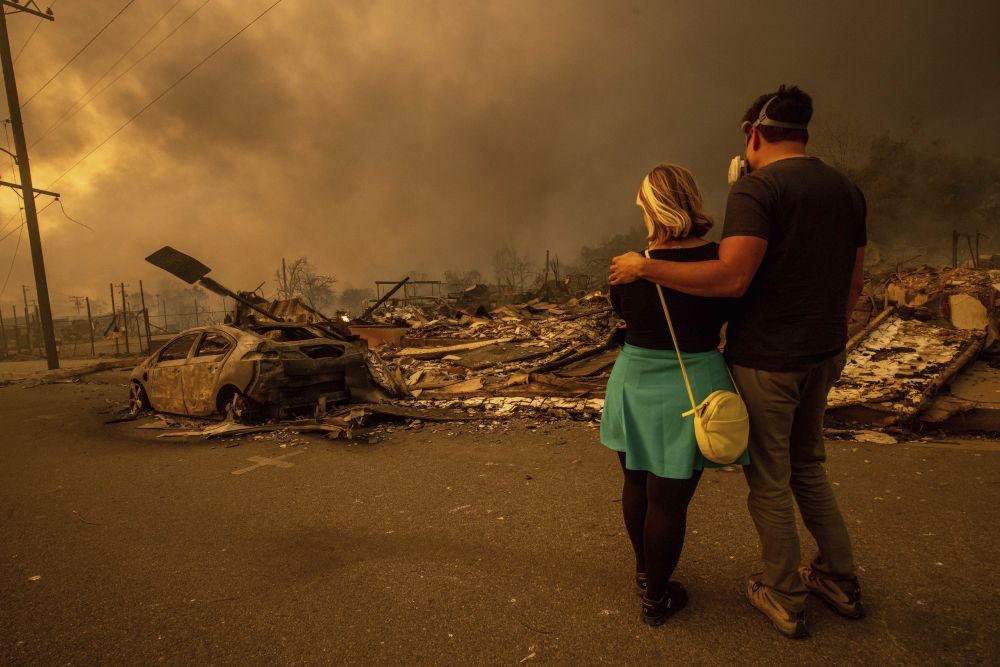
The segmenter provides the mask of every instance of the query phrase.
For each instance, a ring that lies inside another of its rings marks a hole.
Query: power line
[[[0,289],[0,298],[2,298],[8,284],[16,259],[20,245],[20,243],[23,233],[19,233],[17,243],[3,286]],[[23,231],[24,227],[23,223],[19,229]]]
[[[19,207],[17,212],[16,212],[10,216],[7,221],[1,228],[0,226],[0,232],[5,231],[8,226],[19,216],[22,209]]]
[[[73,218],[67,214],[63,205],[60,199],[56,198],[42,209],[43,212],[47,207],[53,203],[59,203],[60,208],[64,217],[65,217],[72,222],[91,231],[96,231],[91,227]]]
[[[16,231],[24,228],[24,224],[23,222],[16,227],[12,229],[2,236],[0,236],[0,243],[7,238]]]
[[[73,62],[130,6],[136,1],[134,0],[127,0],[126,4],[92,37],[51,77],[38,89],[21,104],[22,109],[25,107]]]
[[[35,25],[28,37],[22,45],[15,56],[13,58],[13,63],[16,63],[20,56],[23,52],[32,39],[42,23],[42,20],[38,20]]]
[[[12,259],[2,288],[0,288],[0,298],[1,298],[7,287],[16,259],[19,250],[21,239],[23,235],[23,231],[26,227],[26,223],[22,221],[21,225],[17,228],[8,232],[5,236],[0,237],[0,241],[4,240],[15,231],[20,230]],[[38,211],[38,215],[43,212],[57,200],[54,200]]]
[[[76,101],[64,110],[60,117],[41,134],[29,147],[33,147],[39,143],[71,116],[75,114],[74,109],[89,95],[92,90],[126,58],[145,37],[151,33],[182,0],[176,0],[173,4],[137,39],[118,58],[112,65],[105,70]]]
[[[143,107],[118,128],[48,185],[45,189],[49,189],[108,142],[166,95],[195,71],[263,17],[284,0],[277,0],[221,44]]]
[[[17,227],[13,228],[1,237],[0,235],[0,241],[4,240],[19,229],[24,228],[25,224],[22,217],[21,224]],[[38,211],[39,214],[46,210],[50,206],[59,201],[57,198],[47,204]],[[94,232],[94,230],[85,224],[75,220],[66,215],[64,210],[64,215],[72,221]],[[19,211],[12,216],[11,220],[16,217],[19,217],[23,211],[19,209]],[[9,220],[7,224],[9,224]]]
[[[201,11],[201,9],[212,0],[204,0],[199,6],[149,50],[96,92],[92,97],[63,118],[59,119],[51,126],[44,131],[42,135],[31,144],[31,148],[40,143],[63,124],[92,103],[100,95],[154,52],[190,20]]]
[[[13,63],[16,63],[32,39],[42,23],[41,21],[37,21],[34,28],[13,58]],[[58,0],[52,0],[48,8],[50,11],[55,5]]]
[[[3,126],[6,149],[11,166],[13,182],[17,183],[18,175],[13,154],[11,150],[9,134],[7,130],[8,121],[4,121]],[[21,213],[22,209],[19,203],[17,212],[9,218],[7,222],[0,228],[0,232],[4,231]],[[22,199],[24,199],[16,189],[11,190]],[[7,233],[2,239],[6,238],[11,234]],[[21,228],[24,224],[22,219]]]

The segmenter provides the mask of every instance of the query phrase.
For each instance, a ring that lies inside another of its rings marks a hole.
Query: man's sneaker
[[[762,574],[754,574],[747,580],[746,595],[750,603],[765,615],[779,632],[787,637],[795,639],[805,638],[809,636],[802,612],[792,612],[787,610],[776,600],[768,587],[760,581]]]
[[[807,565],[801,565],[798,571],[801,578],[806,587],[810,592],[819,597],[834,611],[841,616],[850,619],[861,619],[866,615],[861,600],[861,590],[856,578],[848,580],[835,580],[824,577]]]
[[[641,619],[647,624],[654,627],[662,625],[668,618],[685,607],[688,601],[688,595],[683,585],[675,581],[668,581],[663,597],[659,600],[653,600],[644,596],[641,605]]]

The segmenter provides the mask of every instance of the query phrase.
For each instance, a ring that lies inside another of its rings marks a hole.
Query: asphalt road
[[[166,441],[130,423],[105,425],[109,401],[124,398],[123,374],[106,373],[79,384],[0,388],[0,665],[81,664],[621,665],[998,664],[1000,657],[1000,583],[996,510],[1000,503],[1000,443],[980,441],[887,446],[838,441],[829,443],[829,471],[853,535],[869,616],[863,622],[840,620],[814,600],[806,609],[813,638],[796,642],[781,638],[741,596],[742,580],[756,568],[756,538],[744,505],[745,485],[740,473],[707,472],[691,508],[688,541],[676,576],[691,592],[691,605],[658,630],[641,625],[631,582],[631,557],[620,519],[619,473],[613,456],[599,444],[595,428],[576,423],[440,426],[397,430],[383,442],[353,444],[308,436],[217,441]]]

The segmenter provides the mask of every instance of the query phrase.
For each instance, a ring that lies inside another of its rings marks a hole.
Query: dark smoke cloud
[[[55,205],[44,213],[41,226],[55,310],[67,313],[70,293],[103,297],[111,280],[156,285],[164,274],[142,262],[145,254],[171,243],[212,266],[217,280],[244,289],[269,280],[282,257],[307,256],[321,269],[355,286],[417,270],[436,278],[446,269],[479,268],[488,276],[493,249],[507,241],[540,260],[548,248],[570,262],[580,246],[640,223],[633,194],[646,169],[661,161],[677,161],[695,171],[716,214],[723,212],[727,160],[742,148],[737,120],[755,96],[784,82],[796,82],[814,95],[817,125],[850,115],[874,133],[904,126],[914,117],[958,151],[995,154],[1000,148],[994,120],[1000,116],[996,3],[908,2],[873,7],[863,2],[699,2],[312,2],[285,0],[58,184],[67,212],[96,229],[90,232],[64,219]],[[30,153],[36,182],[42,188],[272,1],[213,0],[168,42]],[[174,0],[138,0],[87,52],[24,109],[30,143],[55,120]],[[42,25],[17,65],[18,86],[25,100],[124,3],[65,0],[55,5],[56,22]],[[203,1],[184,0],[125,63],[129,63]],[[25,238],[3,301],[12,301],[22,283],[32,284]],[[15,51],[33,27],[35,18],[8,16]],[[0,280],[13,253],[15,235],[0,243]],[[0,224],[16,211],[14,194],[0,194]]]

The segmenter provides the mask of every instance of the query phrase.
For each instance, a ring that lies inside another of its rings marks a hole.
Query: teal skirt
[[[693,416],[681,417],[691,406],[675,351],[643,348],[625,344],[615,363],[609,378],[600,426],[601,442],[609,448],[624,453],[627,469],[648,471],[665,478],[688,479],[696,469],[723,467],[704,458],[698,449],[694,433]],[[683,360],[691,383],[695,401],[699,403],[712,392],[721,389],[735,390],[723,357],[717,350],[697,353],[684,353]],[[749,459],[745,452],[733,465],[748,465]]]

